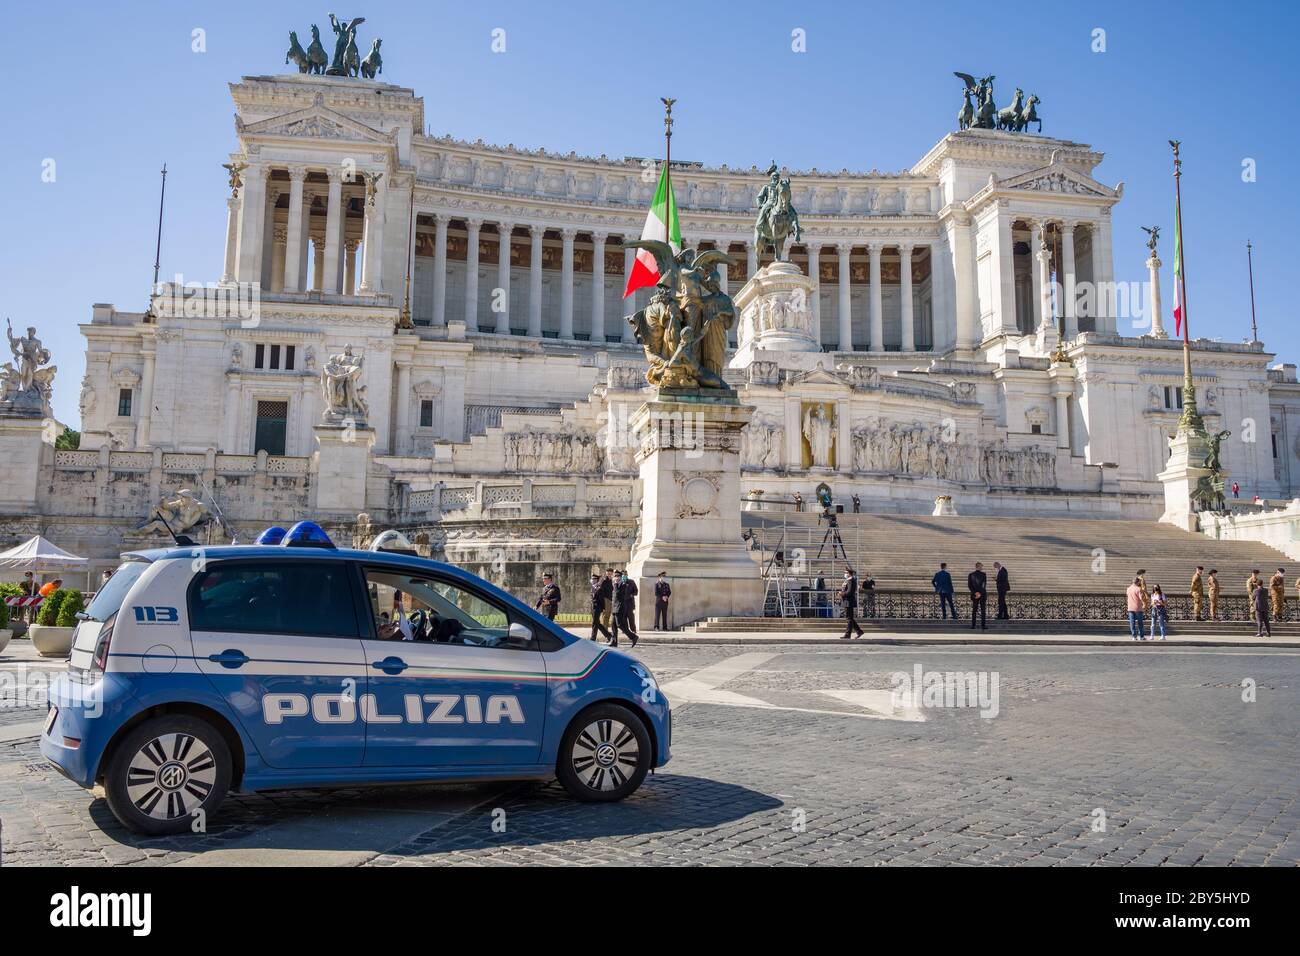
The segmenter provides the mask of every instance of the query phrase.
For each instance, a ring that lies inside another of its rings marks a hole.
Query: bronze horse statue
[[[997,112],[996,129],[1012,131],[1017,129],[1021,121],[1024,98],[1023,90],[1016,88],[1012,105]]]
[[[754,247],[759,254],[769,242],[773,246],[775,259],[781,262],[783,248],[787,238],[792,237],[796,243],[801,240],[801,228],[797,214],[792,205],[791,189],[789,179],[783,179],[777,189],[776,201],[756,221],[754,229]]]
[[[382,60],[379,50],[382,40],[377,38],[372,41],[372,48],[360,64],[360,72],[362,77],[368,79],[375,79],[376,75],[382,73]]]
[[[1031,94],[1028,99],[1027,103],[1018,120],[1015,130],[1018,132],[1025,131],[1031,123],[1038,123],[1037,132],[1041,134],[1042,130],[1042,122],[1036,110],[1036,105],[1042,101],[1035,95]]]

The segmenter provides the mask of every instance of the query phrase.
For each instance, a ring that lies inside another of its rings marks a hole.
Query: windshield
[[[100,622],[104,622],[119,610],[127,594],[136,581],[149,566],[149,562],[140,560],[129,560],[124,562],[100,588],[86,610],[89,619]]]

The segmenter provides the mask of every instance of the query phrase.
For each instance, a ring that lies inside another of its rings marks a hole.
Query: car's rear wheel
[[[573,797],[586,802],[609,802],[623,799],[639,788],[650,768],[653,756],[650,735],[640,717],[627,708],[616,704],[599,704],[581,713],[569,726],[562,741],[557,766],[557,777]]]
[[[212,725],[201,719],[186,715],[166,715],[148,720],[129,732],[114,750],[105,772],[104,783],[108,806],[119,821],[133,832],[152,835],[172,834],[192,830],[196,820],[205,820],[223,801],[231,781],[231,757],[225,739]]]

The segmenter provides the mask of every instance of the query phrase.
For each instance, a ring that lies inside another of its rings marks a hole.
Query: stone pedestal
[[[1211,471],[1201,466],[1209,449],[1208,443],[1203,436],[1181,431],[1169,443],[1171,455],[1164,469],[1156,477],[1164,486],[1165,509],[1159,520],[1193,532],[1198,529],[1198,519],[1194,509],[1192,495],[1200,479],[1211,475]]]
[[[353,520],[359,512],[365,511],[367,480],[371,451],[376,441],[374,429],[365,424],[333,423],[327,422],[313,426],[318,448],[314,456],[316,467],[314,520]]]
[[[816,367],[817,360],[824,358],[813,311],[813,298],[817,293],[817,284],[790,262],[773,262],[762,268],[750,279],[733,299],[738,317],[738,347],[728,366],[732,368],[745,368],[757,360],[780,360],[782,366],[807,370]]]
[[[734,394],[704,390],[691,392],[662,389],[655,398],[642,404],[631,417],[630,425],[639,439],[638,460],[643,491],[639,532],[627,569],[638,588],[637,628],[644,633],[653,625],[655,580],[660,571],[666,572],[672,587],[671,620],[678,627],[712,616],[761,615],[763,592],[759,566],[741,536],[740,433],[750,419],[754,408],[741,405]]]
[[[39,478],[46,455],[53,457],[53,442],[62,429],[52,421],[38,416],[0,414],[0,513],[35,515],[40,513],[38,502]]]

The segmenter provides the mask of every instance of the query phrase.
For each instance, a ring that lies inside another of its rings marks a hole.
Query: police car
[[[130,553],[87,608],[74,636],[68,671],[54,680],[40,749],[66,776],[87,789],[102,783],[111,812],[133,832],[160,834],[189,830],[198,816],[209,816],[229,792],[410,782],[546,779],[557,777],[579,801],[617,801],[637,790],[649,770],[669,761],[670,709],[650,672],[632,657],[572,635],[488,582],[455,567],[402,553],[338,549],[314,523],[301,522],[288,531],[268,529],[255,545],[152,550]]]

